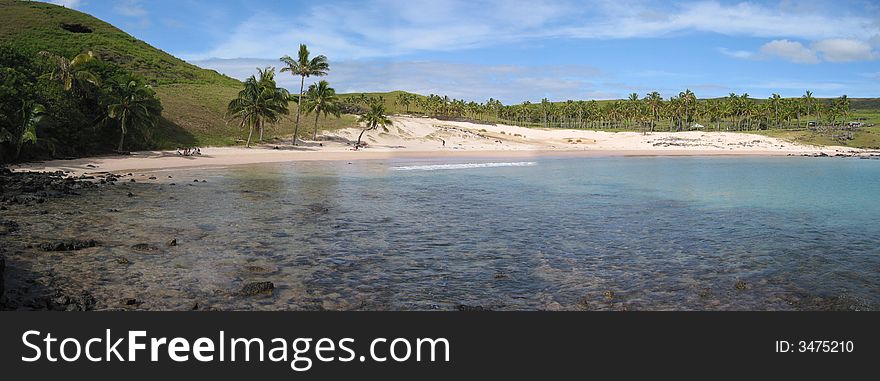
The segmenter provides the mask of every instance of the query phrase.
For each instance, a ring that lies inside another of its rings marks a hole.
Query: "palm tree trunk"
[[[359,148],[362,138],[363,134],[368,130],[372,128],[373,127],[367,127],[369,128],[364,128],[359,135],[356,145],[356,149]]]
[[[125,120],[126,119],[122,118],[121,123],[121,134],[117,150],[117,151],[122,153],[125,134]]]
[[[318,122],[320,114],[320,112],[316,112],[316,115],[314,129],[313,140],[315,141],[317,140]]]
[[[250,126],[249,127],[249,133],[248,138],[246,144],[246,148],[249,148],[254,128],[254,126],[252,125]]]
[[[303,75],[301,78],[301,86],[298,99],[298,105],[296,118],[295,125],[293,140],[293,144],[295,147],[297,140],[298,128],[300,124],[300,117],[302,105],[302,99],[304,87],[304,80],[305,76]]]

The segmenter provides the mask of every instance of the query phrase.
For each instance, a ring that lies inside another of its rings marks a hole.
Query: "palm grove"
[[[41,51],[37,54],[29,54],[11,47],[0,46],[0,162],[47,157],[68,157],[112,151],[123,151],[127,140],[135,149],[149,146],[154,129],[160,118],[162,107],[154,92],[144,79],[110,62],[102,60],[89,51],[73,57],[62,57],[51,52]]]

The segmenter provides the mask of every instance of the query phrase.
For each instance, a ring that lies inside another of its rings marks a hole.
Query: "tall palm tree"
[[[161,107],[155,97],[155,93],[150,87],[135,79],[127,78],[112,85],[110,103],[107,107],[107,117],[118,121],[121,131],[117,151],[121,152],[123,149],[124,139],[129,129],[133,128],[144,131],[155,126],[159,115],[161,111]]]
[[[409,114],[409,107],[411,104],[413,100],[415,100],[412,94],[404,93],[399,93],[396,102],[399,105],[404,107],[407,114]]]
[[[656,91],[646,94],[645,100],[649,107],[651,111],[652,118],[651,129],[652,133],[655,130],[657,122],[659,119],[659,113],[662,106],[663,99],[661,95]]]
[[[781,101],[781,97],[778,93],[773,93],[771,97],[769,99],[771,107],[773,107],[774,111],[775,121],[775,127],[779,129],[779,108]]]
[[[310,85],[305,95],[305,106],[307,114],[313,112],[315,113],[315,120],[313,140],[317,140],[318,120],[322,112],[326,117],[331,114],[339,118],[340,114],[338,99],[334,88],[329,87],[329,83],[322,79],[319,83]]]
[[[258,69],[259,79],[254,74],[244,82],[244,87],[232,101],[227,105],[227,117],[240,120],[240,127],[248,126],[249,132],[246,146],[249,148],[254,129],[260,130],[260,140],[262,140],[263,130],[266,123],[275,123],[284,115],[289,113],[288,108],[289,93],[284,88],[278,88],[274,79],[274,68]]]
[[[387,131],[387,126],[393,124],[386,114],[386,111],[383,104],[377,103],[373,103],[370,110],[359,118],[359,123],[364,123],[365,126],[360,133],[355,147],[356,149],[360,147],[363,134],[367,131],[381,127]]]
[[[320,55],[310,59],[310,54],[305,44],[300,44],[297,58],[296,60],[286,55],[280,59],[286,66],[281,69],[281,73],[289,71],[292,75],[301,77],[301,85],[298,100],[298,105],[293,140],[293,145],[296,145],[297,139],[298,129],[300,125],[300,116],[302,109],[302,99],[304,91],[304,82],[306,77],[317,76],[325,76],[329,70],[329,66],[326,56]]]
[[[88,70],[87,65],[96,59],[93,53],[90,51],[80,54],[71,59],[45,51],[40,51],[38,54],[52,61],[54,67],[50,75],[52,79],[61,83],[65,91],[72,91],[79,93],[84,90],[86,84],[97,86],[99,82],[97,76]]]

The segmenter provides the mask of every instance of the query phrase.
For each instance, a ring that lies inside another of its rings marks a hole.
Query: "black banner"
[[[2,327],[0,367],[4,376],[25,376],[34,379],[73,375],[97,379],[155,379],[159,377],[217,377],[222,379],[271,376],[288,378],[335,379],[341,377],[441,379],[454,377],[499,379],[508,377],[581,378],[600,375],[625,377],[670,375],[708,378],[736,376],[765,378],[772,376],[840,376],[850,374],[869,374],[879,356],[878,313],[686,312],[565,313],[555,312],[150,312],[59,313],[0,312]],[[128,355],[134,346],[134,362]]]

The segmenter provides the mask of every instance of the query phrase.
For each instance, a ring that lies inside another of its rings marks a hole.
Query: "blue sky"
[[[306,1],[257,0],[207,1],[183,0],[53,0],[110,22],[134,36],[190,62],[240,78],[254,74],[257,66],[279,66],[278,57],[295,54],[299,43],[306,43],[314,54],[328,55],[331,66],[330,83],[340,92],[405,90],[482,101],[494,96],[507,104],[529,100],[608,99],[657,90],[667,97],[689,87],[701,98],[746,92],[755,97],[768,97],[773,92],[795,97],[810,89],[818,96],[880,97],[880,3],[875,0],[801,1],[576,1],[460,0]],[[285,74],[278,76],[286,87],[295,87],[299,81]]]

